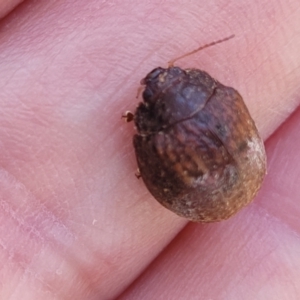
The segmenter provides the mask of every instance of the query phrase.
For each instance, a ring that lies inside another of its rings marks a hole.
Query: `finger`
[[[299,179],[300,169],[298,161],[298,154],[300,147],[299,131],[300,127],[300,108],[270,139],[267,144],[267,151],[269,159],[269,172],[263,189],[254,203],[231,220],[219,224],[207,225],[189,225],[179,234],[169,246],[145,272],[119,299],[200,299],[254,299],[298,299],[300,288],[298,284],[300,273],[300,262],[299,257],[300,239]]]

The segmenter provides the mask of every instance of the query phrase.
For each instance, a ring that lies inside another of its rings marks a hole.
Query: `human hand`
[[[300,270],[298,261],[300,220],[298,177],[300,171],[298,161],[300,114],[299,109],[291,116],[299,104],[298,85],[300,75],[299,40],[300,7],[297,0],[258,2],[219,1],[187,2],[183,4],[170,2],[135,3],[131,1],[106,2],[92,1],[48,1],[24,2],[1,21],[0,132],[1,153],[0,188],[0,214],[1,280],[0,299],[96,299],[146,299],[297,299],[300,289],[297,284]],[[195,67],[204,70],[221,82],[237,89],[243,97],[264,139],[270,137],[267,143],[268,173],[263,188],[253,203],[227,222],[206,225],[188,223],[160,206],[147,191],[142,181],[135,178],[136,163],[131,140],[134,130],[130,124],[125,124],[120,117],[125,110],[134,110],[138,101],[135,97],[139,82],[152,68],[167,65],[167,61],[201,45],[224,37],[235,33],[235,39],[205,50],[177,63],[184,68]],[[270,136],[287,117],[286,122],[274,135]]]

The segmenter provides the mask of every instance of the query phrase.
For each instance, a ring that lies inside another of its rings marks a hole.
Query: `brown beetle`
[[[264,146],[255,125],[243,100],[239,93],[233,88],[224,86],[205,72],[197,69],[183,69],[173,66],[176,59],[169,63],[169,68],[156,68],[147,75],[140,83],[145,87],[143,93],[143,101],[138,106],[134,115],[127,113],[127,120],[133,119],[137,129],[137,133],[133,140],[140,175],[151,194],[164,206],[179,215],[193,221],[204,222],[212,222],[227,219],[253,200],[260,187],[266,172],[266,158]],[[189,53],[194,53],[202,49],[231,38],[230,37],[204,46]]]

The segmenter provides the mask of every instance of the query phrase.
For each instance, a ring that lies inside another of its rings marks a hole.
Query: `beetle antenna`
[[[226,41],[236,36],[234,34],[222,39],[218,40],[205,45],[198,48],[192,51],[178,57],[168,62],[168,67],[173,67],[175,62],[178,60],[190,55],[191,55],[199,51],[204,49],[215,45]]]

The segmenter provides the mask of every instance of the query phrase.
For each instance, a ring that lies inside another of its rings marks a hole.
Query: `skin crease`
[[[115,299],[119,294],[119,299],[298,299],[300,292],[299,281],[300,269],[299,252],[300,214],[298,202],[300,169],[298,159],[300,119],[299,105],[300,49],[300,6],[298,0],[278,1],[216,1],[177,3],[154,1],[148,4],[131,1],[106,2],[92,1],[25,1],[0,22],[0,144],[1,148],[0,165],[0,299]],[[170,59],[204,44],[234,34],[236,38],[177,62],[182,67],[196,67],[205,70],[224,84],[235,87],[242,95],[264,139],[268,138],[282,123],[286,121],[267,141],[269,167],[264,186],[253,204],[228,221],[211,225],[190,224],[163,208],[149,195],[142,182],[135,178],[136,163],[131,139],[135,129],[119,118],[125,110],[134,110],[138,101],[135,97],[139,81],[154,67],[165,66]]]
[[[23,1],[21,0],[0,0],[0,18],[4,17],[5,16],[11,11],[20,3]]]

